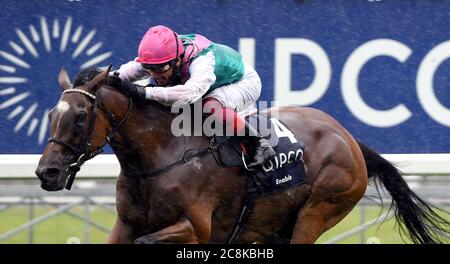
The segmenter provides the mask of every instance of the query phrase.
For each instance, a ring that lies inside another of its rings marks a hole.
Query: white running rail
[[[396,165],[405,175],[450,175],[450,154],[384,154],[383,157]],[[0,178],[36,178],[34,172],[40,159],[41,155],[15,154],[11,155],[7,154],[0,154]],[[115,178],[120,172],[120,166],[115,155],[109,154],[102,154],[89,161],[85,164],[77,175],[77,177],[84,178]]]

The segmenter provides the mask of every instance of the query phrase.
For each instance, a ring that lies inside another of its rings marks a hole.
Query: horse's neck
[[[152,149],[158,148],[162,148],[171,142],[176,139],[171,132],[171,122],[173,118],[170,112],[170,109],[157,105],[157,102],[144,105],[135,105],[130,117],[120,134],[122,138],[129,142],[134,142],[133,145],[137,148],[148,146],[152,146]]]
[[[162,167],[182,158],[183,153],[186,149],[198,146],[198,142],[203,140],[198,137],[178,137],[174,136],[171,130],[172,121],[175,116],[170,112],[170,108],[161,105],[155,102],[151,102],[144,105],[134,104],[129,117],[113,138],[110,145],[118,158],[122,167],[126,172],[132,170],[131,174],[142,173],[138,170],[144,170],[148,172]],[[108,100],[109,104],[109,109],[115,109],[117,116],[123,116],[124,111],[128,108],[128,98],[124,101],[121,94],[110,92]]]

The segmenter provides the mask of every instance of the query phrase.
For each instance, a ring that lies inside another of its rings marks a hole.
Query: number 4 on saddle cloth
[[[303,142],[299,141],[288,127],[276,118],[259,113],[246,117],[247,120],[261,135],[267,139],[277,154],[273,159],[267,160],[260,166],[249,170],[246,165],[247,158],[251,157],[252,153],[247,153],[252,151],[251,146],[244,146],[241,142],[242,137],[236,136],[232,137],[222,136],[215,136],[215,140],[218,147],[218,151],[222,165],[226,167],[244,167],[243,173],[248,177],[247,186],[247,193],[254,193],[258,196],[270,194],[292,188],[307,182],[303,160],[303,155],[305,147]]]

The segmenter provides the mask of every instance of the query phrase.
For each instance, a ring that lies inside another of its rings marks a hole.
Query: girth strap
[[[248,192],[246,191],[245,195],[244,200],[241,207],[239,216],[236,220],[233,230],[226,243],[229,244],[233,244],[237,242],[240,238],[249,220],[255,206],[256,200],[257,199],[259,195],[255,192]]]

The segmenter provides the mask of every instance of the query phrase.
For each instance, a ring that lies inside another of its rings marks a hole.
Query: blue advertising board
[[[352,0],[219,1],[109,0],[56,0],[22,1],[1,1],[0,19],[0,154],[41,153],[49,134],[46,112],[54,106],[60,97],[57,75],[61,67],[66,68],[72,78],[82,68],[92,65],[104,66],[112,63],[115,68],[135,58],[140,39],[150,25],[165,24],[181,34],[200,33],[215,42],[226,44],[240,51],[247,62],[254,65],[262,79],[263,91],[260,100],[276,101],[278,105],[293,104],[314,107],[329,113],[340,122],[358,139],[383,153],[450,153],[450,94],[449,90],[450,56],[450,1]]]

